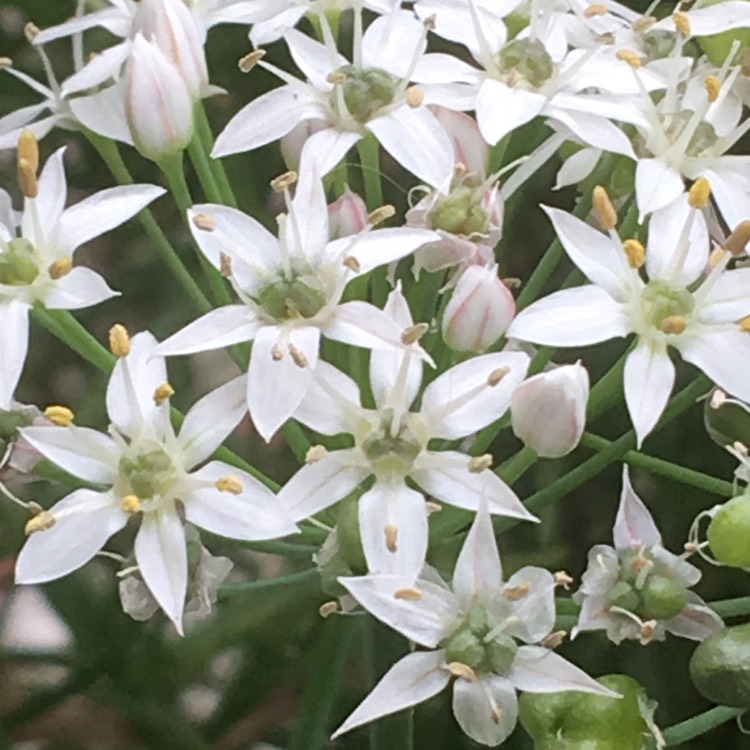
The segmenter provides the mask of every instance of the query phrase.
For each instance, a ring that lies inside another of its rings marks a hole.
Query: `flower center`
[[[642,34],[641,41],[643,49],[649,60],[663,59],[669,57],[675,48],[677,40],[677,36],[675,32],[667,30],[655,29],[650,29]]]
[[[343,97],[347,108],[354,119],[361,123],[368,122],[377,111],[393,102],[396,93],[397,81],[391,74],[381,68],[371,68],[359,69],[351,65],[341,67],[338,71],[345,79],[342,84],[343,88]]]
[[[131,451],[121,457],[119,464],[119,475],[124,485],[122,494],[127,495],[131,494],[142,500],[159,497],[166,495],[174,482],[176,471],[173,461],[160,445],[152,442],[131,445]]]
[[[716,144],[718,138],[714,128],[709,122],[701,121],[695,128],[685,148],[685,155],[692,157],[698,157]],[[676,113],[665,115],[663,117],[664,132],[669,141],[673,143],[678,140],[689,123],[693,115],[691,110],[683,110]]]
[[[431,213],[431,224],[433,229],[440,229],[450,233],[468,236],[475,233],[486,233],[489,227],[489,216],[479,203],[476,191],[464,184],[452,190],[450,194],[438,200]]]
[[[23,286],[31,284],[37,277],[40,272],[35,260],[35,249],[31,242],[23,237],[8,241],[7,250],[0,255],[0,284],[15,286]]]
[[[648,283],[641,293],[641,300],[644,318],[648,324],[663,331],[665,322],[668,318],[686,318],[693,310],[696,304],[692,295],[686,288],[673,288],[663,281],[658,279],[654,279]]]
[[[323,308],[326,302],[326,297],[313,277],[293,272],[290,278],[278,278],[262,287],[256,295],[256,301],[263,310],[273,319],[277,321],[283,321],[294,318],[312,318]]]
[[[394,412],[391,408],[383,411],[380,427],[364,440],[361,447],[364,454],[371,463],[376,474],[389,474],[404,475],[408,473],[422,448],[420,443],[407,427],[402,419],[399,428],[394,428]]]
[[[538,88],[551,78],[554,72],[554,64],[550,56],[547,52],[542,42],[537,39],[514,39],[503,47],[499,54],[499,66],[502,71],[509,74],[514,72],[530,83],[533,87]]]
[[[517,652],[518,647],[514,639],[502,631],[498,632],[485,605],[476,603],[471,609],[462,622],[441,644],[445,651],[445,659],[447,663],[458,662],[478,671],[493,672],[502,675],[509,671]]]

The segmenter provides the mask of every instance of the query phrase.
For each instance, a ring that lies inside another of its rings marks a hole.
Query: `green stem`
[[[267,589],[283,588],[287,586],[293,586],[302,582],[306,582],[315,578],[319,577],[319,571],[315,568],[313,568],[272,578],[264,579],[248,582],[229,584],[220,587],[218,593],[220,601],[226,600],[238,595],[243,595],[247,593]]]
[[[731,599],[709,602],[709,606],[722,618],[750,615],[750,596]]]
[[[651,472],[706,491],[726,497],[732,497],[734,493],[734,488],[732,483],[659,458],[649,456],[635,450],[629,450],[622,457],[622,462],[643,468]],[[603,450],[612,445],[611,441],[599,436],[586,432],[582,437],[580,445],[599,451]]]
[[[138,219],[161,258],[194,305],[202,314],[211,310],[212,306],[185,266],[151,213],[150,209],[144,209],[138,215]],[[87,132],[87,137],[98,152],[114,177],[121,185],[133,185],[134,181],[115,143],[93,133]]]
[[[503,464],[496,472],[507,483],[512,484],[516,481],[537,461],[538,457],[534,450],[524,446],[521,450]]]
[[[299,424],[299,423],[290,418],[283,426],[283,432],[289,446],[298,462],[304,463],[310,443]]]
[[[224,203],[223,196],[211,167],[209,159],[204,149],[197,131],[187,147],[189,158],[195,169],[204,192],[209,202],[220,204]]]
[[[668,747],[680,745],[713,729],[741,715],[744,711],[743,709],[718,706],[666,729],[663,734]]]
[[[202,102],[196,104],[194,119],[196,130],[204,151],[207,156],[223,198],[222,202],[237,209],[237,201],[223,164],[219,159],[213,159],[210,155],[214,146],[213,132],[206,112]]]
[[[380,170],[380,159],[379,144],[373,135],[368,134],[358,142],[357,146],[363,174],[366,206],[370,212],[383,205],[383,197]]]

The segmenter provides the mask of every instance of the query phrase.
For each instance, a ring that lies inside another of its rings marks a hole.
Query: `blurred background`
[[[42,587],[13,587],[14,558],[23,543],[24,512],[0,497],[0,750],[261,750],[271,747],[306,750],[333,745],[326,738],[393,662],[407,651],[407,643],[364,615],[320,617],[317,608],[329,599],[312,567],[313,544],[295,539],[276,547],[203,539],[213,554],[229,557],[235,565],[228,582],[258,582],[252,587],[227,589],[209,619],[188,621],[186,638],[178,638],[161,613],[141,624],[123,614],[116,589],[116,562],[101,557],[64,579]],[[121,321],[132,333],[149,328],[160,340],[196,317],[135,220],[82,247],[77,262],[97,269],[122,296],[75,315],[103,343],[111,325]],[[541,525],[521,525],[498,538],[506,575],[527,564],[567,570],[578,580],[585,567],[587,550],[595,543],[609,543],[620,490],[621,465],[616,464],[543,511]],[[659,705],[655,720],[664,728],[710,707],[691,686],[686,665],[695,644],[672,637],[644,648],[632,642],[615,649],[598,633],[562,646],[561,653],[594,675],[623,671],[639,680]],[[33,324],[30,354],[17,396],[19,402],[39,405],[66,404],[75,411],[77,424],[106,428],[103,402],[107,378],[39,326]],[[539,202],[573,208],[574,191],[550,192],[556,165],[541,171],[507,210],[505,233],[497,252],[503,275],[526,279],[551,239],[551,229],[537,206]],[[243,76],[236,61],[251,49],[244,28],[224,25],[211,31],[207,48],[212,82],[230,92],[206,102],[216,134],[241,106],[277,83],[261,68]],[[700,402],[647,441],[647,452],[729,480],[735,462],[705,436]],[[0,3],[0,56],[11,57],[16,68],[44,82],[42,62],[23,36],[29,19],[41,27],[60,23],[75,12],[74,0],[20,0]],[[634,485],[651,509],[670,549],[680,551],[694,515],[722,499],[634,469]],[[269,181],[285,169],[276,145],[225,160],[242,209],[274,228]],[[56,130],[42,142],[42,159],[65,145],[70,204],[114,183],[98,154],[79,133]],[[237,372],[226,353],[217,352],[169,361],[175,403],[181,410]],[[454,722],[447,692],[416,709],[415,747],[442,750],[473,747]],[[232,449],[281,483],[298,467],[282,438],[266,446],[246,420],[229,440]],[[343,750],[406,748],[403,716],[352,732],[334,744]],[[521,498],[529,497],[592,454],[582,448],[562,460],[539,462],[514,485]],[[708,601],[748,594],[748,575],[702,566],[706,574],[696,590]],[[158,221],[196,276],[198,268],[189,237],[169,196],[152,205]],[[37,102],[40,97],[10,75],[0,72],[0,116]],[[72,489],[62,482],[15,482],[14,491],[47,507]],[[750,747],[732,722],[684,746],[692,749]],[[386,199],[403,211],[412,180],[384,156]],[[594,382],[621,356],[622,341],[584,353]],[[594,433],[614,439],[630,428],[622,404],[589,426]],[[21,207],[15,180],[15,152],[0,150],[0,183]],[[158,170],[127,148],[122,152],[137,181],[163,183]],[[62,40],[47,47],[60,79],[71,72],[69,41]],[[507,428],[490,448],[500,462],[521,446]],[[432,562],[450,572],[460,541],[451,541],[434,550]],[[513,139],[505,160],[524,153],[543,131],[528,130],[528,139]],[[286,68],[291,67],[282,44],[269,45],[269,59]],[[87,35],[89,49],[101,49],[114,40],[105,31]],[[504,747],[517,750],[532,746],[520,727]],[[193,199],[205,199],[186,161]],[[682,367],[678,387],[696,377],[693,369]],[[128,550],[127,531],[108,548]],[[567,351],[554,361],[575,361],[581,352]],[[559,281],[571,271],[565,261],[554,280]]]

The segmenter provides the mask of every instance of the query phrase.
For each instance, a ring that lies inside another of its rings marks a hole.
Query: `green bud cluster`
[[[341,67],[338,72],[346,76],[346,80],[343,84],[343,93],[344,101],[349,112],[358,122],[363,123],[368,121],[379,110],[393,102],[396,93],[397,81],[391,74],[381,68],[373,68],[359,69],[351,65]]]
[[[30,284],[36,279],[40,272],[35,260],[35,253],[34,246],[26,238],[18,238],[10,241],[5,252],[0,253],[0,284],[12,286],[25,286]]]
[[[686,317],[694,310],[695,304],[693,296],[686,288],[674,288],[662,280],[653,278],[646,286],[641,294],[641,300],[643,304],[644,314],[648,323],[655,327],[660,329],[667,317],[676,316]]]
[[[438,229],[455,234],[468,236],[475,233],[485,233],[489,227],[489,218],[487,213],[480,205],[481,196],[477,191],[466,185],[461,185],[453,190],[446,196],[437,202],[431,213],[431,225],[433,229]]]
[[[384,409],[381,426],[363,441],[361,448],[365,456],[373,465],[377,473],[407,474],[414,462],[423,447],[408,429],[405,420],[401,420],[401,427],[394,435],[393,428],[393,415],[392,410]]]
[[[514,39],[503,47],[499,54],[499,64],[502,71],[506,73],[513,71],[520,75],[537,89],[551,78],[554,72],[554,64],[543,43],[537,39]]]
[[[715,129],[709,122],[703,121],[698,124],[685,149],[686,156],[699,157],[708,149],[715,145],[718,139]],[[664,131],[671,143],[677,140],[692,118],[693,112],[689,110],[682,110],[677,113],[669,116],[669,120]]]
[[[170,457],[160,447],[152,446],[152,449],[132,455],[122,455],[119,464],[119,471],[121,479],[125,481],[131,492],[140,499],[147,499],[165,494],[174,477],[175,467]]]
[[[293,274],[291,279],[282,278],[274,280],[262,287],[256,296],[256,302],[271,318],[277,321],[282,321],[295,317],[312,318],[324,307],[326,300],[324,293],[297,274]]]

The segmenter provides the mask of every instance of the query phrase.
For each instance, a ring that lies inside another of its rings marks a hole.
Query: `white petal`
[[[300,174],[288,219],[289,223],[286,236],[287,248],[290,255],[308,259],[314,263],[319,259],[329,240],[327,201],[320,173],[313,168]]]
[[[69,101],[70,108],[75,118],[83,125],[98,134],[133,146],[132,136],[128,125],[124,97],[124,79],[118,83],[89,96],[78,96]]]
[[[395,160],[410,172],[434,187],[441,188],[449,183],[454,167],[453,149],[449,138],[427,107],[423,106],[415,109],[404,105],[367,123],[367,127]]]
[[[584,346],[629,334],[630,328],[624,306],[610,297],[600,286],[586,285],[556,292],[532,304],[517,315],[507,332],[509,337],[544,345],[559,346]]]
[[[339,305],[333,318],[324,331],[326,337],[345,343],[370,349],[389,349],[394,347],[402,348],[401,337],[403,329],[387,315],[370,303],[356,300]]]
[[[331,88],[331,84],[327,79],[332,71],[349,63],[341,54],[332,55],[326,46],[314,40],[309,36],[294,29],[288,29],[284,34],[284,39],[294,62],[315,89],[326,90]]]
[[[43,426],[22,428],[21,433],[24,439],[49,460],[73,475],[93,483],[113,484],[116,478],[115,467],[119,458],[119,452],[113,440],[108,436],[91,429],[71,425],[70,427]]]
[[[424,84],[465,83],[469,84],[476,83],[482,72],[462,60],[452,55],[445,53],[428,53],[420,57],[413,75],[413,81]],[[476,171],[477,167],[475,162],[468,164],[470,171]],[[486,162],[482,162],[480,169],[485,169]],[[439,121],[444,124],[443,116],[438,116]]]
[[[602,154],[601,150],[593,148],[582,148],[564,161],[563,165],[558,172],[556,179],[555,190],[581,182],[592,173]]]
[[[451,368],[436,379],[424,391],[420,416],[427,422],[430,436],[451,439],[463,437],[479,430],[500,418],[508,409],[513,391],[523,380],[528,369],[529,357],[520,351],[478,356]],[[504,367],[508,371],[496,385],[490,386],[487,380]]]
[[[230,305],[210,311],[171,336],[158,346],[157,354],[164,356],[181,355],[221,348],[253,339],[262,324],[246,305]]]
[[[25,199],[29,202],[33,200],[37,209],[34,213],[29,208],[24,210],[22,224],[23,236],[29,239],[36,245],[45,246],[54,235],[67,197],[67,188],[63,163],[65,148],[63,147],[50,156],[47,160],[38,181],[38,193],[36,199]],[[33,219],[38,215],[38,220]],[[42,236],[38,236],[39,231]]]
[[[327,127],[310,135],[305,142],[300,155],[300,174],[315,168],[321,176],[325,176],[339,164],[348,152],[363,136],[353,131],[342,131],[332,127]]]
[[[748,156],[724,156],[718,158],[713,165],[715,169],[701,169],[703,175],[711,182],[712,194],[726,223],[730,229],[734,229],[740,222],[747,219],[750,212],[750,180],[748,176]]]
[[[19,555],[16,565],[16,584],[42,583],[62,577],[82,566],[90,560],[99,552],[110,537],[126,525],[128,516],[122,511],[111,493],[102,493],[86,489],[78,489],[54,505],[49,511],[58,519],[50,529],[34,533],[29,537]]]
[[[62,90],[63,96],[95,88],[109,79],[117,79],[120,73],[120,69],[130,53],[132,42],[128,40],[106,49],[92,58],[81,70],[71,76],[64,82]]]
[[[512,88],[496,80],[486,79],[482,85],[478,94],[476,104],[476,114],[478,123],[483,136],[493,146],[507,134],[530,121],[541,112],[546,102],[546,97],[535,92]]]
[[[62,278],[56,281],[54,285],[44,297],[44,306],[49,309],[79,309],[95,305],[105,300],[120,295],[109,287],[103,277],[88,268],[76,267]]]
[[[307,360],[305,367],[296,364],[288,350],[284,350],[281,359],[275,360],[272,353],[283,331],[275,326],[265,326],[257,331],[249,366],[247,398],[250,414],[257,430],[268,443],[278,429],[289,419],[304,398],[312,382],[319,352],[320,329],[310,326],[295,328],[289,333],[288,344],[294,346]]]
[[[184,527],[175,509],[171,508],[144,514],[134,547],[136,560],[143,579],[160,606],[172,621],[179,634],[182,634],[182,621],[185,598],[187,591],[188,563]]]
[[[551,106],[545,109],[545,114],[564,125],[585,144],[600,149],[605,149],[610,153],[622,154],[631,158],[635,158],[631,143],[627,136],[621,129],[604,117],[586,112],[576,111],[567,111],[558,106]],[[551,101],[553,105],[558,104],[556,98]],[[574,101],[577,97],[571,97]]]
[[[428,230],[407,228],[384,228],[367,233],[355,242],[351,244],[351,238],[343,238],[335,243],[344,244],[347,240],[351,245],[351,249],[348,254],[356,258],[358,265],[358,273],[365,274],[377,267],[399,260],[427,243],[438,241],[441,237],[436,233]]]
[[[303,466],[296,473],[284,486],[278,496],[279,500],[295,522],[308,518],[338,502],[358,487],[370,473],[369,467],[365,466],[359,451],[350,449],[330,452],[320,460]]]
[[[241,375],[212,391],[200,399],[188,412],[180,429],[178,441],[183,453],[184,466],[188,469],[199,464],[211,455],[224,441],[240,422],[247,411],[246,396],[246,375]]]
[[[454,111],[445,107],[436,106],[430,108],[439,123],[447,133],[454,147],[454,159],[456,163],[461,163],[466,167],[468,172],[485,173],[489,158],[489,146],[484,140],[474,119],[463,112]],[[451,56],[438,53],[434,57],[447,58],[454,61],[460,65],[465,65]]]
[[[110,7],[70,19],[61,24],[44,29],[37,34],[34,39],[34,45],[46,45],[51,41],[70,36],[92,28],[100,26],[107,29],[114,34],[122,37],[126,36],[129,30],[129,23],[131,19],[119,9]]]
[[[528,587],[527,594],[509,602],[515,621],[511,622],[505,632],[510,635],[527,643],[536,643],[540,641],[553,630],[556,616],[555,592],[556,584],[553,576],[548,570],[531,566],[526,566],[514,574],[507,582],[505,588],[511,590],[518,587]]]
[[[13,400],[14,393],[22,372],[26,357],[28,348],[29,325],[28,321],[29,305],[12,299],[0,305],[0,324],[2,352],[0,359],[0,408],[8,408]]]
[[[623,468],[622,491],[618,511],[613,531],[614,545],[617,550],[626,549],[633,547],[650,546],[661,544],[661,535],[650,513],[642,501],[635,492],[630,481],[628,468],[626,464]]]
[[[417,704],[439,693],[450,682],[450,673],[443,668],[443,651],[435,652],[418,652],[407,655],[394,665],[378,683],[364,700],[334,733],[330,739],[334,739],[356,727]]]
[[[722,2],[719,7],[706,7],[689,11],[687,15],[692,36],[703,36],[716,34],[732,29],[750,28],[750,9],[744,3],[737,0],[729,0],[726,2]],[[675,28],[673,19],[665,18],[661,25],[671,31]]]
[[[111,375],[106,394],[107,412],[113,425],[122,433],[131,437],[137,436],[144,427],[149,427],[154,435],[161,435],[163,424],[162,408],[155,404],[154,395],[157,388],[168,380],[165,359],[156,353],[157,341],[150,332],[142,332],[132,338],[129,356],[117,360]]]
[[[512,665],[509,678],[518,690],[539,693],[551,693],[561,691],[572,690],[611,697],[620,697],[618,694],[606,688],[573,664],[557,654],[545,648],[536,646],[521,646]]]
[[[191,475],[188,480],[190,489],[184,498],[185,514],[188,521],[212,533],[232,539],[255,540],[279,538],[295,533],[297,528],[275,495],[251,475],[221,462],[213,461]],[[215,486],[216,481],[227,476],[237,477],[243,486],[243,491],[238,495],[220,491]]]
[[[409,74],[412,60],[424,51],[426,44],[422,24],[410,11],[396,9],[387,15],[379,16],[367,27],[362,40],[362,63],[364,67],[380,67],[401,80]]]
[[[660,342],[652,342],[644,338],[639,341],[635,349],[627,355],[624,372],[624,383],[625,397],[630,417],[637,435],[638,447],[653,429],[663,412],[673,388],[675,377],[675,369],[664,344]]]
[[[357,577],[345,577],[337,579],[369,613],[410,640],[428,648],[435,648],[446,633],[446,628],[454,624],[459,614],[457,602],[449,590],[421,579],[415,581],[409,577],[394,575],[370,575]],[[400,590],[415,588],[422,594],[420,599],[403,598],[396,595]]]
[[[688,596],[688,603],[685,609],[678,615],[664,622],[667,631],[677,636],[701,642],[714,632],[724,627],[723,621],[713,610],[709,608],[703,600],[692,592],[686,592]]]
[[[462,547],[455,565],[452,586],[463,608],[467,611],[473,602],[488,595],[491,591],[499,589],[502,583],[502,567],[491,521],[486,502],[482,502]]]
[[[750,313],[750,268],[740,268],[723,272],[719,278],[715,280],[698,311],[700,321],[706,323],[730,323],[738,320]]]
[[[638,159],[635,176],[636,197],[641,220],[648,214],[666,206],[673,201],[684,192],[684,186],[681,174],[657,158]]]
[[[424,564],[427,550],[428,536],[427,511],[424,497],[395,478],[391,483],[379,482],[359,499],[359,523],[361,540],[369,571],[374,573],[395,574],[415,580]],[[390,548],[387,543],[390,528],[395,529],[395,540]]]
[[[495,746],[501,744],[513,731],[517,723],[518,709],[516,692],[510,681],[504,677],[482,674],[475,683],[459,678],[455,683],[453,689],[453,712],[463,731],[473,740],[483,745]]]

